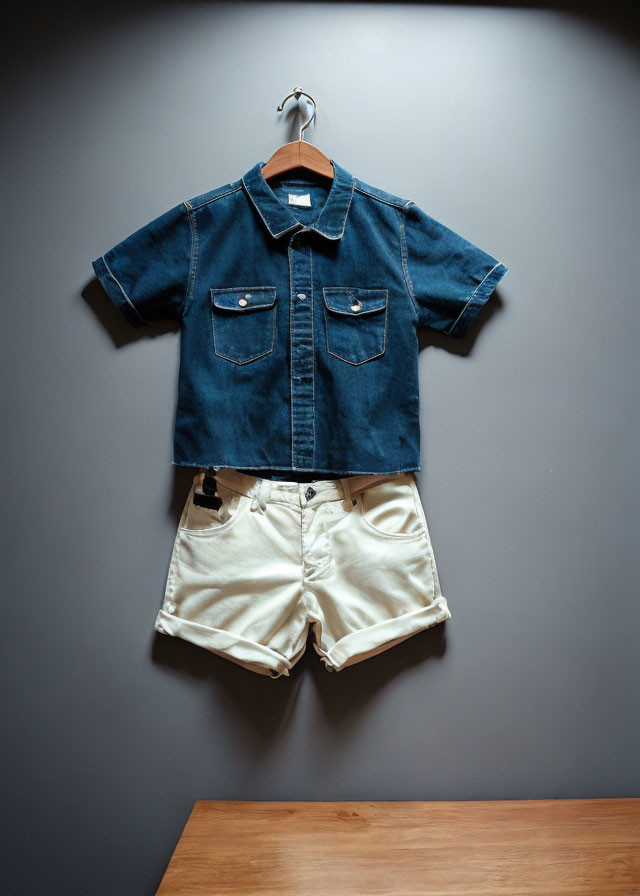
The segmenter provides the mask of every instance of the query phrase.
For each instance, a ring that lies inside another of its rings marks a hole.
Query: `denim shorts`
[[[202,470],[196,472],[182,512],[173,547],[163,603],[154,624],[158,632],[183,638],[259,674],[285,677],[305,651],[309,628],[313,628],[315,648],[328,671],[337,671],[379,653],[452,616],[441,591],[426,520],[413,473],[351,476],[343,479],[288,482],[257,477],[228,468]]]

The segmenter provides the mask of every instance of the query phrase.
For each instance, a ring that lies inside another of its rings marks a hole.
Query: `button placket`
[[[307,509],[304,502],[303,496],[301,494],[301,545],[303,566],[308,567],[308,559],[307,555],[311,546],[308,535],[313,513],[312,509]]]
[[[316,522],[318,511],[322,505],[309,505],[305,494],[301,494],[301,538],[302,560],[305,575],[310,575],[314,573],[318,566],[318,557],[317,544],[318,534]]]
[[[311,246],[300,246],[305,237],[299,230],[290,237],[288,252],[290,271],[290,347],[291,369],[291,446],[293,469],[309,469],[313,468],[315,435],[314,430],[314,356],[313,311],[307,299],[312,290],[311,273]]]
[[[302,560],[305,577],[309,579],[315,578],[325,573],[333,562],[331,538],[329,530],[333,521],[326,519],[327,502],[313,504],[305,503],[306,495],[301,493],[302,547]]]

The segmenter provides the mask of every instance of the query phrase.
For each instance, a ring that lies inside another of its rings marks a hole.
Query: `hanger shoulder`
[[[266,179],[299,167],[305,168],[322,176],[333,179],[334,175],[333,165],[328,157],[314,145],[302,140],[298,140],[283,145],[274,153],[261,169],[262,176]]]

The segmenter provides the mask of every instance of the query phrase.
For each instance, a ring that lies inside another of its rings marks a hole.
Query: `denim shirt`
[[[302,168],[265,181],[259,161],[240,179],[178,204],[122,241],[91,264],[105,291],[134,328],[165,319],[181,321],[181,348],[174,436],[174,465],[199,467],[231,467],[281,479],[301,479],[306,474],[346,475],[420,470],[417,327],[428,327],[453,337],[463,337],[508,267],[430,216],[413,202],[365,184],[333,160],[334,179],[330,182]]]

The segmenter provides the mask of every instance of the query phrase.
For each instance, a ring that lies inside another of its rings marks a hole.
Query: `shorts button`
[[[307,501],[311,500],[311,498],[315,496],[316,492],[312,487],[310,487],[306,490],[305,495],[305,497]]]

